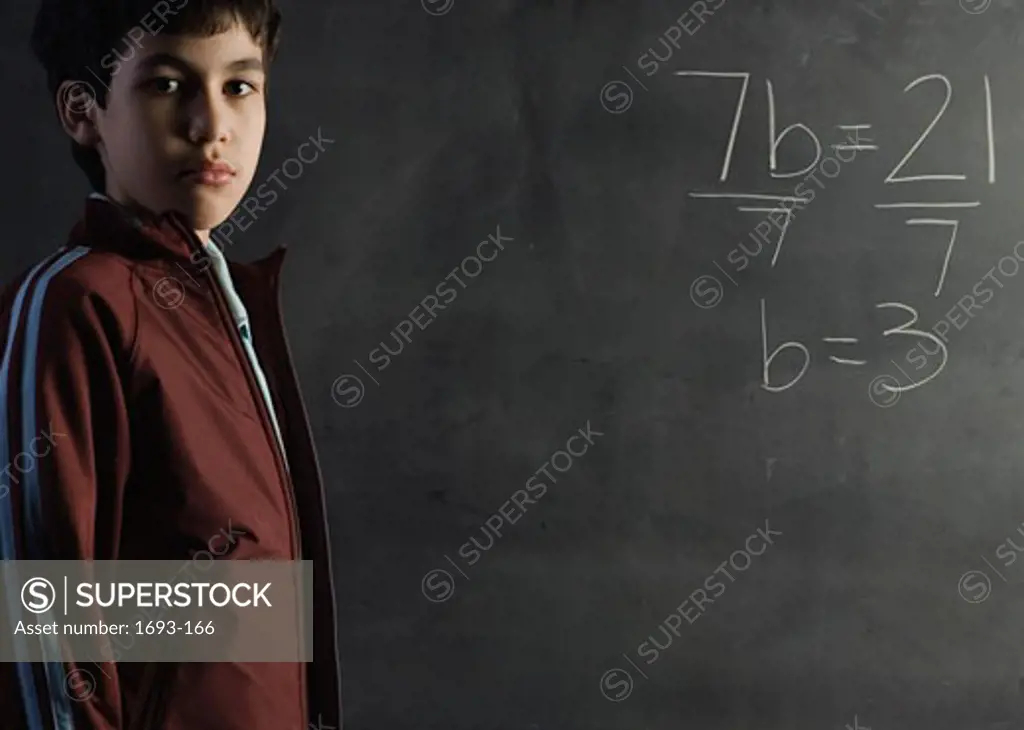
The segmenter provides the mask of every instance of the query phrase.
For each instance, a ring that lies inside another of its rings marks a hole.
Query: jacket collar
[[[183,216],[173,210],[162,214],[141,214],[133,212],[103,195],[94,192],[85,201],[84,216],[71,232],[71,245],[86,245],[93,249],[114,251],[132,258],[154,258],[188,259],[194,253],[201,250],[201,242],[189,228]]]
[[[95,250],[112,251],[133,260],[163,258],[184,267],[190,266],[209,255],[183,215],[174,210],[159,214],[137,214],[100,193],[92,193],[85,201],[84,214],[69,234],[69,246],[83,245]],[[248,263],[233,262],[224,254],[233,276],[236,272],[246,278],[254,277],[275,287],[288,245],[280,245],[264,258]]]

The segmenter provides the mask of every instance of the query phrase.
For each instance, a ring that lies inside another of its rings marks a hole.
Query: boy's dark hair
[[[236,19],[263,48],[265,65],[268,70],[278,47],[281,15],[273,0],[41,0],[31,36],[32,51],[45,69],[51,99],[55,101],[57,90],[64,81],[82,81],[95,92],[95,102],[102,108],[106,108],[108,88],[112,77],[122,62],[129,60],[137,50],[137,40],[152,31],[174,35],[192,35],[207,37],[227,30]],[[82,146],[71,140],[72,156],[97,191],[105,192],[105,169],[96,149]]]

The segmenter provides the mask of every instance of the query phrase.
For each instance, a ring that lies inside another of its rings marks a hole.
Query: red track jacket
[[[281,316],[278,278],[286,247],[250,265],[228,261],[232,281],[249,314],[253,342],[270,389],[288,457],[285,466],[268,411],[223,292],[210,266],[196,265],[207,254],[192,230],[174,212],[142,222],[126,216],[116,203],[90,197],[67,245],[17,277],[0,295],[0,492],[0,556],[4,559],[183,560],[207,549],[222,559],[309,559],[314,567],[314,661],[310,663],[0,663],[0,727],[7,730],[330,730],[341,727],[340,677],[329,544],[322,479]]]

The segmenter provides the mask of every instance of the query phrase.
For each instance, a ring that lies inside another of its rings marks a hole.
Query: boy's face
[[[224,221],[238,204],[254,177],[266,126],[265,83],[262,49],[243,26],[236,23],[226,32],[206,38],[157,34],[146,38],[132,58],[120,65],[111,81],[106,110],[93,105],[97,146],[106,170],[107,196],[121,203],[159,213],[173,209],[185,214],[200,237],[206,241],[210,229]],[[233,174],[203,174],[204,164],[226,164]]]

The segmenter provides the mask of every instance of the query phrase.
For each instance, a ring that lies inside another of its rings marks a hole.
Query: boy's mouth
[[[209,185],[219,187],[229,184],[236,175],[236,170],[228,163],[223,161],[205,160],[181,172],[180,177],[197,184]]]

